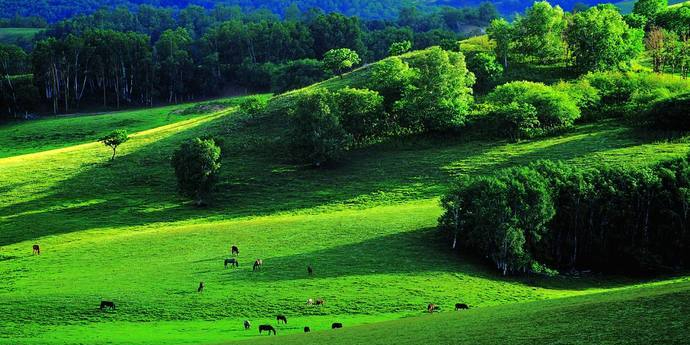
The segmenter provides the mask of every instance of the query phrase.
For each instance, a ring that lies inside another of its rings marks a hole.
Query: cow
[[[276,331],[274,327],[270,325],[260,325],[259,328],[259,332],[261,335],[263,331],[268,331],[269,335],[270,335],[272,331],[274,335],[276,335]]]
[[[307,305],[313,305],[314,301],[313,299],[309,298],[307,301]]]
[[[233,245],[231,248],[231,255],[235,256],[236,255],[238,256],[239,254],[239,250],[237,246]]]
[[[202,293],[204,290],[205,286],[204,282],[201,282],[200,281],[199,286],[197,290],[198,293]]]
[[[282,315],[276,315],[278,316],[276,318],[279,325],[281,321],[285,324],[287,324],[287,320],[286,316]]]
[[[243,322],[244,328],[245,330],[249,330],[251,326],[251,325],[250,321],[246,320]]]
[[[33,254],[36,255],[40,255],[40,246],[38,244],[34,244],[32,247],[33,250]]]
[[[229,258],[224,260],[224,267],[227,268],[229,264],[230,265],[234,267],[238,267],[239,265],[238,261],[234,258]]]
[[[114,310],[116,309],[115,303],[111,301],[101,301],[100,306],[100,310],[104,310],[107,308]]]
[[[307,268],[308,275],[311,275],[309,276],[313,275],[313,269],[311,265],[308,265]]]
[[[438,307],[438,306],[432,303],[428,305],[427,310],[429,313],[433,313],[433,312],[437,311]]]
[[[262,259],[258,259],[254,262],[253,267],[253,271],[256,271],[262,268],[263,264],[263,260]]]
[[[455,311],[461,310],[464,309],[469,309],[469,306],[467,304],[463,303],[456,303],[455,306]]]
[[[316,304],[317,306],[321,306],[324,305],[324,300],[320,298],[316,300]]]
[[[332,329],[339,329],[343,327],[342,323],[336,322],[338,323],[333,323],[332,325]]]
[[[304,333],[309,333],[311,332],[310,327],[306,326],[304,328]]]

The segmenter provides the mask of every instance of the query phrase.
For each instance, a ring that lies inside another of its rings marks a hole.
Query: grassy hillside
[[[390,344],[392,340],[397,344],[419,344],[423,343],[444,344],[610,344],[687,344],[690,340],[685,328],[690,320],[690,283],[684,282],[561,299],[473,309],[467,311],[436,314],[337,330],[327,330],[305,335],[296,335],[277,338],[265,336],[261,339],[237,342],[233,344],[365,344],[369,345]]]
[[[667,133],[643,133],[614,121],[582,126],[556,137],[518,143],[457,137],[434,138],[411,137],[352,152],[341,166],[331,169],[315,169],[291,162],[286,147],[286,112],[294,96],[308,88],[275,98],[272,114],[252,119],[234,110],[241,98],[225,102],[226,108],[183,116],[176,107],[34,121],[0,127],[3,151],[0,163],[0,295],[0,344],[183,344],[214,343],[257,337],[256,324],[272,322],[276,314],[287,314],[290,324],[278,327],[280,334],[300,333],[305,324],[319,331],[337,320],[350,326],[422,315],[427,303],[437,303],[447,312],[455,302],[465,302],[477,309],[465,314],[431,317],[442,325],[455,317],[477,316],[473,328],[507,309],[503,321],[515,320],[522,303],[590,294],[632,286],[643,287],[655,282],[618,277],[592,276],[545,278],[530,277],[504,278],[476,259],[452,252],[434,227],[441,210],[437,201],[457,174],[479,174],[540,159],[562,159],[582,166],[602,161],[617,165],[645,165],[688,154],[688,137],[667,138]],[[185,139],[200,136],[215,136],[223,148],[222,173],[213,205],[201,210],[178,196],[169,162],[172,151]],[[109,162],[109,149],[93,141],[105,131],[123,127],[134,133],[114,162]],[[366,77],[366,66],[342,78],[335,78],[311,87],[339,88]],[[239,269],[223,269],[223,263],[232,244],[240,246]],[[115,300],[119,310],[102,312],[96,309],[101,300]],[[263,272],[251,272],[251,262],[258,257],[266,262]],[[305,306],[307,298],[325,298],[325,307]],[[247,333],[241,328],[243,319],[251,320],[255,327]],[[31,244],[40,243],[43,254],[31,256]],[[203,295],[195,292],[200,280],[208,285]],[[309,278],[306,265],[313,264],[316,274]],[[523,319],[534,327],[545,324],[532,319]],[[501,340],[491,333],[486,342]],[[476,328],[476,338],[487,329]]]
[[[44,29],[32,28],[0,28],[0,43],[13,44],[19,39],[29,41],[38,33]]]

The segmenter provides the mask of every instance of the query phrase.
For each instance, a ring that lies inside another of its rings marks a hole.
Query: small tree
[[[171,163],[174,169],[177,178],[179,191],[183,196],[194,198],[197,206],[204,205],[206,196],[210,193],[217,180],[218,173],[221,165],[220,160],[221,150],[212,139],[201,140],[200,137],[184,142],[173,154]]]
[[[105,136],[98,141],[102,142],[105,145],[111,148],[113,152],[111,159],[111,162],[115,157],[117,148],[122,144],[129,140],[129,138],[126,130],[118,129]]]
[[[411,50],[412,46],[411,42],[407,40],[400,42],[396,42],[391,45],[389,49],[389,54],[390,56],[394,56],[401,55]]]
[[[467,62],[467,68],[474,73],[476,79],[475,88],[476,90],[483,91],[489,90],[494,87],[502,76],[504,71],[503,65],[497,62],[495,55],[484,52],[479,52],[468,57]]]
[[[324,54],[324,60],[323,58],[324,67],[332,72],[337,75],[341,75],[344,71],[350,69],[361,62],[359,55],[354,51],[350,49],[346,48],[341,48],[339,49],[334,49],[329,51]]]

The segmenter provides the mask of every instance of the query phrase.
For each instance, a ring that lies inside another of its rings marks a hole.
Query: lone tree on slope
[[[128,134],[126,130],[118,129],[110,133],[99,140],[101,142],[105,145],[111,148],[113,152],[111,159],[111,161],[115,159],[116,151],[119,146],[129,140]]]

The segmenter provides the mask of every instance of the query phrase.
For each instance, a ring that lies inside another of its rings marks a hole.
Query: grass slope
[[[30,41],[37,34],[44,29],[32,28],[0,28],[0,43],[13,44],[19,39]]]
[[[243,332],[240,321],[248,318],[256,325],[272,321],[276,313],[287,314],[291,324],[279,328],[280,334],[299,333],[303,324],[321,330],[337,319],[349,325],[366,324],[420,314],[430,301],[447,310],[459,300],[480,308],[595,293],[647,282],[613,277],[503,278],[477,260],[451,252],[434,227],[441,211],[437,201],[455,175],[485,173],[504,167],[545,159],[561,159],[584,165],[602,161],[620,165],[643,165],[688,154],[687,138],[665,139],[666,135],[641,133],[615,122],[584,126],[556,137],[518,143],[452,138],[406,138],[350,153],[348,161],[336,169],[313,169],[290,162],[285,146],[285,113],[279,110],[266,117],[248,118],[230,109],[167,121],[161,120],[170,110],[131,112],[130,131],[141,130],[120,148],[120,157],[110,163],[108,148],[92,141],[97,133],[77,136],[67,146],[43,137],[27,150],[22,140],[9,141],[6,157],[0,159],[0,311],[0,343],[15,344],[125,343],[146,344],[196,344],[255,337],[257,332]],[[183,139],[209,134],[223,139],[223,169],[213,207],[194,209],[177,196],[168,158]],[[75,134],[97,122],[98,116],[30,122],[0,128],[0,139],[11,133],[65,132]],[[233,243],[241,246],[240,269],[223,269],[222,262]],[[100,312],[96,308],[101,299],[112,299],[120,305],[116,312]],[[353,74],[320,84],[335,87],[352,81]],[[264,258],[265,271],[251,273],[251,260]],[[306,307],[306,298],[325,298],[325,307]],[[105,123],[97,131],[109,129],[118,114],[104,115]],[[31,256],[31,244],[40,243],[44,252],[42,256]],[[201,295],[194,292],[199,281],[206,281],[207,291]],[[305,267],[313,263],[317,275],[308,278]]]
[[[350,345],[361,344],[372,345],[396,343],[400,345],[429,343],[434,344],[517,344],[637,344],[641,345],[658,344],[686,344],[690,342],[690,336],[686,331],[690,318],[690,281],[683,282],[552,300],[473,309],[468,311],[443,313],[399,320],[370,325],[316,332],[305,335],[291,335],[283,337],[264,337],[258,340],[237,342],[232,344],[346,344]]]

